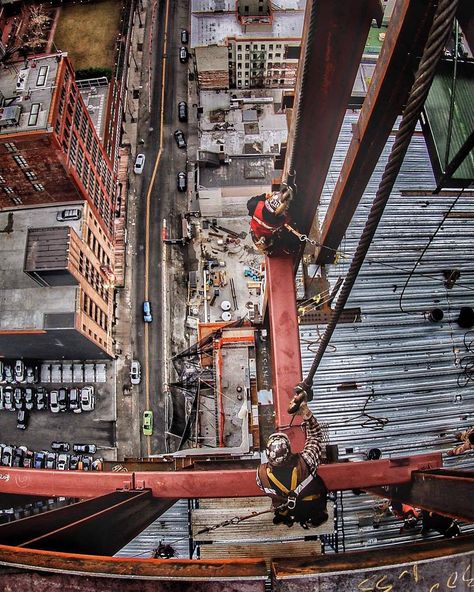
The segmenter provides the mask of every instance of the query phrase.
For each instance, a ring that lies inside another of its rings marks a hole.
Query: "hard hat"
[[[279,192],[275,192],[268,196],[265,201],[265,208],[273,214],[279,215],[284,207],[284,205],[280,199]]]
[[[284,463],[288,459],[291,454],[291,448],[289,438],[283,433],[274,433],[268,438],[266,452],[269,465],[278,466]]]

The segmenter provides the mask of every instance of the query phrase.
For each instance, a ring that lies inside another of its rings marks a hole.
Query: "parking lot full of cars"
[[[17,413],[17,428],[23,430],[28,427],[30,412],[48,410],[53,413],[71,411],[75,413],[89,412],[95,409],[95,391],[93,386],[87,385],[80,388],[69,388],[61,387],[48,390],[37,384],[39,379],[39,370],[37,364],[26,365],[21,359],[14,362],[6,362],[0,361],[0,409]]]

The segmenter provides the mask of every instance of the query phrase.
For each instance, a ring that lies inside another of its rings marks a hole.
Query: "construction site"
[[[186,186],[179,216],[162,221],[162,276],[170,275],[154,313],[162,317],[165,345],[156,339],[153,346],[164,350],[163,386],[149,384],[151,374],[144,367],[142,379],[164,399],[164,448],[148,454],[120,456],[96,472],[0,466],[0,508],[30,508],[0,521],[0,587],[37,590],[172,591],[177,590],[241,592],[469,590],[474,583],[474,296],[474,149],[474,10],[469,0],[396,0],[387,24],[381,3],[371,0],[344,3],[327,0],[290,1],[293,13],[284,17],[272,4],[269,16],[258,15],[257,2],[237,13],[239,24],[226,47],[218,43],[208,55],[198,44],[189,71],[189,104],[195,106],[198,141],[186,158]],[[225,84],[225,59],[238,61],[239,42],[263,36],[267,51],[275,51],[269,32],[272,21],[295,32],[301,16],[301,52],[288,52],[293,90],[240,88],[212,89],[212,85]],[[202,0],[190,3],[191,40],[224,33],[233,2]],[[366,57],[367,36],[383,26],[380,55]],[[213,54],[219,54],[220,69],[209,66]],[[193,84],[201,79],[207,84],[199,94]]]

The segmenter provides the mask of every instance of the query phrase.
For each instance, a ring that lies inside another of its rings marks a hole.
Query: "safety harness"
[[[276,477],[267,465],[266,472],[268,478],[280,491],[278,492],[273,489],[268,488],[264,488],[264,490],[267,494],[274,495],[279,495],[286,498],[286,508],[291,511],[295,509],[297,500],[300,493],[316,478],[311,474],[309,475],[298,485],[298,471],[297,466],[293,468],[291,475],[290,490]],[[320,493],[315,493],[299,498],[302,501],[314,501],[320,497]]]

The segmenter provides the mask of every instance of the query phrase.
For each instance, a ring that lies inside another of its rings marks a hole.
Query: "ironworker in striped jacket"
[[[297,412],[303,417],[306,433],[305,447],[301,453],[292,453],[288,437],[282,433],[275,433],[270,436],[267,444],[266,451],[268,462],[260,465],[257,472],[257,485],[272,499],[272,506],[275,511],[274,524],[284,523],[288,526],[292,526],[294,522],[298,522],[305,528],[318,526],[327,520],[328,516],[326,511],[327,497],[327,490],[322,480],[316,473],[321,460],[322,440],[321,428],[306,403],[302,401]]]

